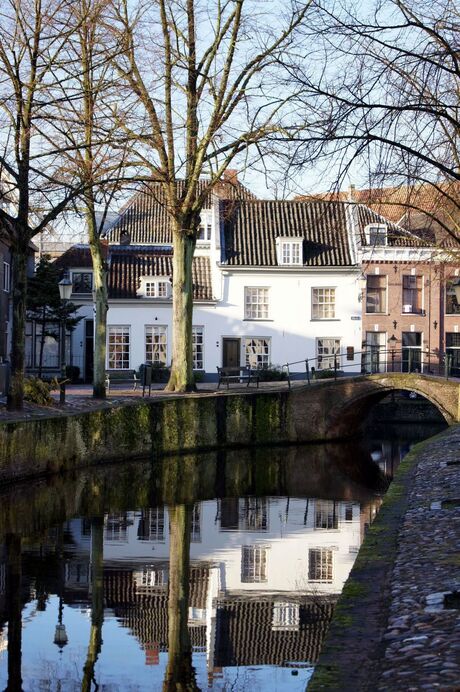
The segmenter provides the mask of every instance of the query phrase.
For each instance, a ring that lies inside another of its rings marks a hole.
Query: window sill
[[[265,318],[244,318],[243,321],[246,322],[274,322],[274,320],[273,319]]]
[[[341,321],[341,318],[311,318],[310,322],[337,322]]]
[[[371,317],[373,316],[377,316],[381,317],[388,316],[391,314],[387,312],[365,312],[364,314]]]

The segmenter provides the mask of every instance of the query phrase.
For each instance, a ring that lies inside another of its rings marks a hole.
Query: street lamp
[[[394,372],[394,367],[395,351],[397,340],[397,339],[394,334],[388,339],[388,343],[390,347],[391,358],[392,366],[392,372]]]
[[[60,368],[61,372],[60,395],[60,403],[65,404],[66,389],[65,385],[66,375],[65,331],[65,320],[64,309],[71,296],[72,290],[72,282],[69,277],[64,277],[58,284],[61,301],[63,310],[61,318],[61,322],[60,326],[61,330],[60,339]]]

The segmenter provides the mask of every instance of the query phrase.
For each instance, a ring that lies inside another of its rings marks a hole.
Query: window
[[[130,330],[129,326],[108,326],[108,369],[129,369],[130,365]]]
[[[368,373],[372,373],[385,372],[387,364],[386,333],[384,332],[367,331],[364,346],[364,351],[362,355],[362,360],[363,372]]]
[[[197,239],[199,241],[210,241],[211,239],[211,235],[212,227],[211,223],[208,223],[204,224],[200,224],[198,232]]]
[[[91,272],[72,272],[72,292],[78,294],[89,294],[92,292],[93,282],[93,277]]]
[[[455,377],[460,377],[460,333],[455,332],[447,332],[446,335],[446,354],[449,358],[450,374]]]
[[[366,227],[365,231],[367,244],[373,246],[387,246],[387,226],[383,224],[374,224]]]
[[[279,265],[301,265],[303,260],[302,253],[303,242],[302,239],[291,239],[289,240],[277,239],[278,261]]]
[[[164,506],[146,510],[142,510],[138,528],[138,540],[147,541],[155,541],[164,542],[164,529],[165,525],[164,512]]]
[[[402,309],[403,313],[422,314],[422,290],[423,276],[403,275],[403,288],[402,303],[403,307]]]
[[[152,589],[166,586],[168,583],[168,569],[156,569],[146,565],[142,570],[134,572],[133,575],[136,586],[139,591]]]
[[[247,338],[243,340],[244,344],[245,361],[245,365],[253,369],[259,369],[270,366],[270,339],[266,338]]]
[[[386,312],[387,277],[380,275],[367,275],[366,298],[366,313],[379,313],[381,314]]]
[[[269,288],[251,287],[245,287],[245,319],[268,319],[268,312],[269,308],[268,303]]]
[[[296,631],[299,629],[300,617],[300,612],[299,603],[279,602],[275,602],[273,605],[272,630],[276,631],[287,630]]]
[[[312,319],[335,319],[335,288],[312,288]]]
[[[332,582],[333,568],[333,556],[332,549],[320,548],[315,549],[310,549],[309,552],[308,580],[317,582],[328,583]]]
[[[242,546],[241,561],[241,583],[259,583],[267,581],[266,563],[267,561],[267,550],[265,547],[253,546]]]
[[[192,326],[192,338],[193,360],[193,370],[200,370],[204,369],[203,347],[204,345],[204,328],[199,326]]]
[[[201,542],[201,503],[195,503],[192,508],[191,525],[191,543],[197,543]]]
[[[166,326],[154,325],[156,326],[146,326],[145,339],[145,358],[146,362],[156,364],[162,366],[166,366],[167,352],[167,345]]]
[[[329,530],[334,529],[338,529],[338,515],[335,501],[315,500],[315,529],[325,529]]]
[[[330,338],[319,338],[317,341],[317,366],[319,370],[334,369],[334,363],[336,356],[337,358],[338,365],[340,365],[340,339]]]
[[[421,357],[422,335],[421,332],[402,332],[402,372],[421,372],[422,368]]]
[[[126,513],[115,513],[106,515],[104,521],[104,538],[106,541],[121,542],[127,542],[127,532],[128,522]]]
[[[454,285],[459,279],[457,278],[447,280],[446,285],[446,314],[460,314],[460,305],[458,302],[455,294]]]
[[[3,262],[3,291],[8,292],[10,292],[11,280],[11,273],[10,264],[7,262]]]
[[[351,504],[346,504],[345,507],[345,520],[346,522],[350,522],[353,521],[353,505]]]
[[[169,297],[169,291],[170,285],[169,281],[146,281],[144,286],[145,296],[151,298],[165,298]]]
[[[239,530],[250,531],[268,531],[268,504],[266,498],[246,497],[248,498],[239,498],[239,509],[238,526]]]

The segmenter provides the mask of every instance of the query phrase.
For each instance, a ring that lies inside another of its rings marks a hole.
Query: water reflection
[[[161,464],[142,463],[97,470],[4,492],[0,506],[0,659],[0,687],[10,690],[141,690],[248,689],[304,689],[319,652],[337,597],[348,575],[364,535],[377,510],[388,481],[385,472],[372,462],[369,451],[354,444],[213,454],[167,459]]]

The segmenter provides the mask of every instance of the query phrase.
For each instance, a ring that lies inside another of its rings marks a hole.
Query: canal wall
[[[375,376],[343,379],[336,382],[323,382],[291,388],[251,389],[235,392],[204,393],[184,395],[159,394],[152,398],[118,401],[111,399],[95,407],[69,412],[40,413],[0,422],[0,483],[110,461],[140,457],[201,451],[224,448],[338,440],[349,438],[357,434],[373,405],[386,396],[391,387],[401,388],[400,378],[387,375],[379,379]],[[424,378],[420,375],[405,375],[404,386],[420,391],[442,411],[445,421],[451,424],[460,418],[460,385]]]
[[[338,602],[320,658],[308,687],[308,692],[323,690],[342,692],[384,692],[409,688],[414,691],[432,689],[456,690],[460,675],[459,649],[460,611],[456,599],[459,593],[460,479],[459,469],[460,426],[457,425],[415,446],[403,460],[387,493],[377,517],[368,531]]]

